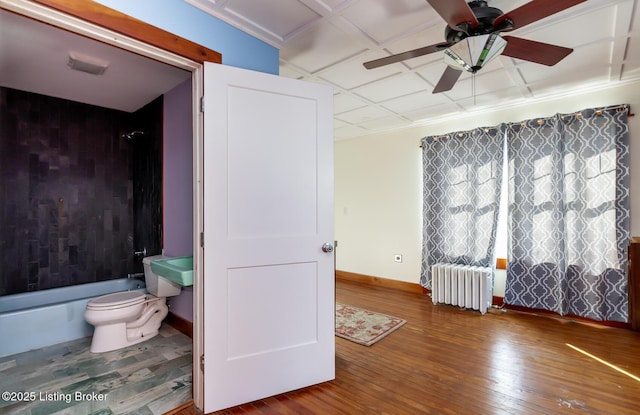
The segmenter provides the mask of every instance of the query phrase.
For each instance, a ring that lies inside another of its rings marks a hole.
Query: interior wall
[[[163,254],[171,257],[193,255],[194,240],[193,227],[193,143],[191,100],[192,96],[190,79],[164,95],[164,144],[163,181],[164,207],[163,212],[164,234]],[[193,287],[184,287],[180,295],[169,299],[170,308],[173,313],[189,321],[193,321]]]
[[[481,126],[491,126],[504,122],[514,122],[561,113],[568,113],[586,108],[629,103],[633,112],[640,110],[640,82],[622,84],[607,89],[593,90],[568,97],[559,97],[545,101],[524,102],[520,105],[491,112],[469,111],[457,117],[399,131],[335,142],[335,207],[337,250],[337,269],[350,272],[415,283],[419,282],[421,263],[422,225],[422,175],[420,139],[425,136],[470,129]],[[640,138],[640,116],[629,118],[630,142],[631,231],[632,235],[640,235],[640,145],[634,142]],[[496,280],[496,294],[504,293],[504,276],[500,281]],[[394,254],[403,254],[403,263],[394,262]]]
[[[156,0],[96,0],[101,4],[121,12],[218,52],[222,55],[222,64],[261,72],[279,74],[279,50],[272,46],[216,18],[189,4],[184,0],[164,0],[160,3]]]
[[[128,113],[12,89],[0,88],[0,154],[2,170],[0,176],[3,214],[0,218],[0,295],[59,287],[123,277],[132,270],[132,238],[133,232],[132,187],[129,144],[120,138],[120,132],[128,129],[132,117]]]
[[[170,256],[184,256],[193,254],[193,142],[191,102],[191,80],[189,79],[165,94],[163,111],[164,115],[163,126],[164,132],[163,189],[164,199],[163,206],[164,240],[163,246],[164,254]]]
[[[415,134],[396,133],[392,135],[381,135],[336,142],[334,151],[335,187],[335,237],[338,242],[336,253],[336,269],[361,274],[418,283],[421,248],[422,206],[421,200],[422,184],[421,156]],[[393,261],[396,254],[402,255],[402,263]]]

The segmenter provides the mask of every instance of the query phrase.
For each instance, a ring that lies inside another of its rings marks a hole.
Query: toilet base
[[[120,322],[112,324],[101,325],[95,326],[95,330],[93,336],[90,349],[90,353],[102,353],[116,350],[143,342],[156,336],[161,325],[168,312],[165,298],[160,298],[155,301],[148,303],[140,316],[135,321],[129,322]]]
[[[140,343],[155,337],[159,332],[157,329],[154,331],[138,337],[129,339],[125,336],[124,340],[122,337],[123,328],[114,328],[111,326],[96,327],[92,340],[90,350],[91,353],[102,353],[116,350]],[[117,335],[113,335],[112,333],[118,333]]]

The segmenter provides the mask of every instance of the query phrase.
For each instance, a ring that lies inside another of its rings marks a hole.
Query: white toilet
[[[88,302],[85,313],[85,320],[95,327],[90,350],[93,353],[98,353],[116,350],[128,346],[136,344],[149,339],[157,335],[162,322],[168,312],[166,297],[176,296],[181,292],[181,286],[153,273],[150,266],[152,260],[165,258],[161,255],[143,258],[143,263],[146,286],[149,295],[139,291],[126,291],[109,294],[92,299]]]

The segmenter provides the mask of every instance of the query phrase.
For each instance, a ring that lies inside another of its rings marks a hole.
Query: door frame
[[[203,295],[203,251],[199,236],[203,231],[203,149],[204,143],[203,114],[200,110],[200,104],[203,93],[203,83],[204,61],[222,64],[222,54],[158,28],[95,2],[68,0],[0,0],[0,8],[53,26],[83,36],[192,72],[192,106],[193,150],[193,204],[194,208],[193,239],[194,271],[193,326],[193,400],[196,407],[202,411],[204,404],[204,375],[200,365],[200,357],[203,353],[204,326],[202,317],[204,300]]]

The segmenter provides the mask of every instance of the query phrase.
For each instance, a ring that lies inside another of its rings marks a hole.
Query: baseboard
[[[362,283],[409,292],[424,294],[425,292],[422,286],[416,283],[394,280],[386,278],[372,276],[349,272],[346,271],[336,270],[335,274],[337,279]]]
[[[172,327],[191,338],[193,338],[193,324],[192,322],[181,317],[175,314],[170,311],[164,321],[167,324]]]
[[[192,408],[195,408],[193,399],[190,401],[185,403],[176,408],[165,413],[164,415],[174,415],[179,413],[184,410],[193,409],[193,412],[188,412],[195,414],[200,412],[195,412],[196,410]]]
[[[532,314],[534,315],[543,316],[565,320],[570,320],[599,326],[603,326],[626,329],[632,329],[631,323],[627,323],[612,321],[601,321],[575,315],[569,314],[563,316],[553,311],[540,309],[537,309],[521,306],[507,304],[503,304],[504,309]]]
[[[492,306],[503,307],[504,303],[504,298],[499,296],[492,296]],[[431,290],[429,290],[425,289],[425,290],[427,293],[431,293]]]

